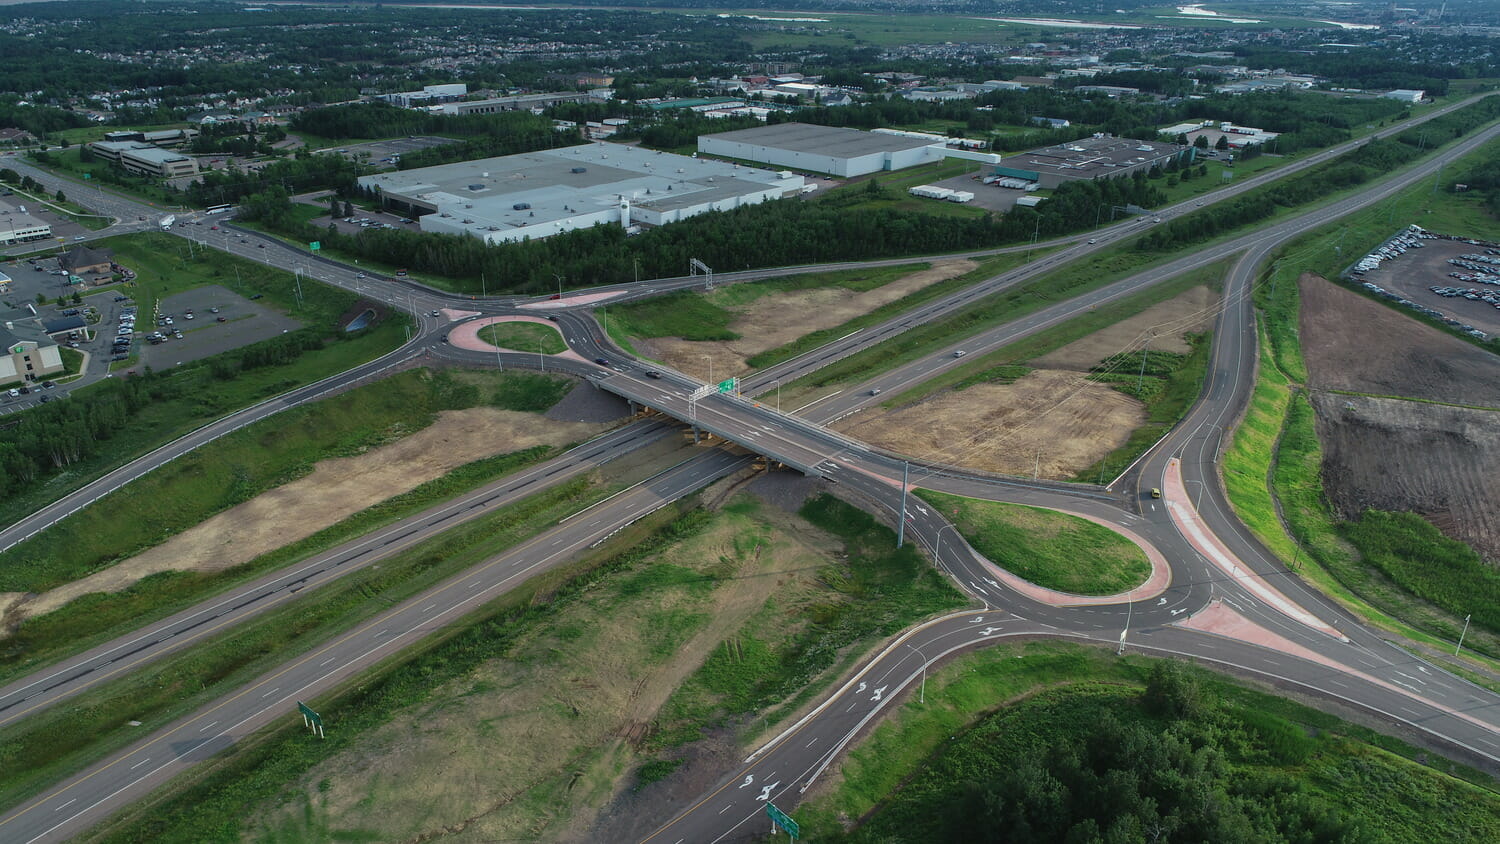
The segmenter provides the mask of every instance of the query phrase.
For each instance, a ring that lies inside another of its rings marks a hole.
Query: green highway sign
[[[800,838],[800,827],[796,822],[773,804],[768,802],[766,807],[766,811],[772,822],[788,833],[793,840]]]
[[[320,241],[314,241],[309,244],[311,251],[320,251],[321,245]]]
[[[718,392],[722,394],[728,394],[734,392],[738,387],[738,377],[720,381],[717,386]]]
[[[323,737],[323,723],[319,714],[300,701],[298,701],[297,705],[299,712],[304,717],[304,724],[320,737]]]

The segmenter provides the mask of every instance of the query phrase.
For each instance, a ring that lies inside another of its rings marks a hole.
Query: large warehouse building
[[[1194,148],[1168,144],[1097,135],[1077,141],[1014,155],[993,170],[993,174],[1038,183],[1044,189],[1055,188],[1066,181],[1105,178],[1149,170],[1154,166],[1163,166],[1178,156],[1184,165],[1194,160]]]
[[[423,232],[471,235],[492,243],[544,237],[598,224],[658,226],[711,211],[725,211],[799,193],[805,182],[794,174],[687,157],[614,144],[599,143],[360,177],[360,188],[380,195],[383,206],[417,219]]]
[[[948,154],[944,141],[797,123],[784,123],[702,136],[697,140],[700,153],[799,170],[809,170],[841,177],[854,177],[878,172],[897,170],[942,159]]]

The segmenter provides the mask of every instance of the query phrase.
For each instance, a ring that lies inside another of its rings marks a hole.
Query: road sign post
[[[736,376],[717,383],[717,392],[721,394],[732,394],[738,392],[739,380]]]
[[[316,252],[321,250],[321,241],[313,241],[309,243],[310,251]]]
[[[766,811],[773,824],[772,832],[779,827],[789,835],[792,840],[797,840],[800,836],[800,827],[796,822],[773,804],[768,802],[766,807]]]
[[[298,700],[297,706],[300,713],[304,719],[304,725],[306,726],[320,738],[325,738],[324,733],[323,722],[319,714]]]

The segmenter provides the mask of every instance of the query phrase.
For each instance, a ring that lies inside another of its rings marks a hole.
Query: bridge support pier
[[[628,400],[628,403],[630,411],[630,415],[633,417],[640,414],[642,411],[642,406],[633,400]]]

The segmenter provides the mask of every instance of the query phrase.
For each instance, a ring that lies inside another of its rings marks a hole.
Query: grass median
[[[369,618],[552,527],[560,519],[606,497],[619,487],[596,478],[578,478],[446,531],[416,547],[351,574],[202,643],[166,657],[124,677],[107,682],[0,731],[0,805],[9,806],[197,708]]]
[[[1143,550],[1122,535],[1086,519],[1039,508],[967,498],[920,488],[916,493],[956,525],[959,533],[979,554],[1001,568],[1041,587],[1078,595],[1116,595],[1140,585],[1151,575],[1151,565]]]
[[[485,342],[502,348],[520,352],[536,352],[544,354],[557,354],[567,350],[567,345],[562,336],[555,328],[531,322],[514,321],[497,323],[486,326],[479,331],[479,338]]]
[[[532,373],[431,373],[419,369],[284,414],[228,436],[213,449],[196,452],[102,500],[0,558],[13,561],[8,577],[48,578],[24,581],[31,590],[90,572],[164,540],[237,503],[312,470],[317,460],[362,452],[422,429],[444,408],[485,403],[534,409],[539,398],[548,406],[556,400],[557,384]],[[554,450],[541,446],[470,462],[441,477],[386,500],[302,539],[223,571],[171,571],[147,576],[119,592],[93,592],[19,624],[0,643],[0,683],[120,635],[263,573],[291,564],[547,458]]]

